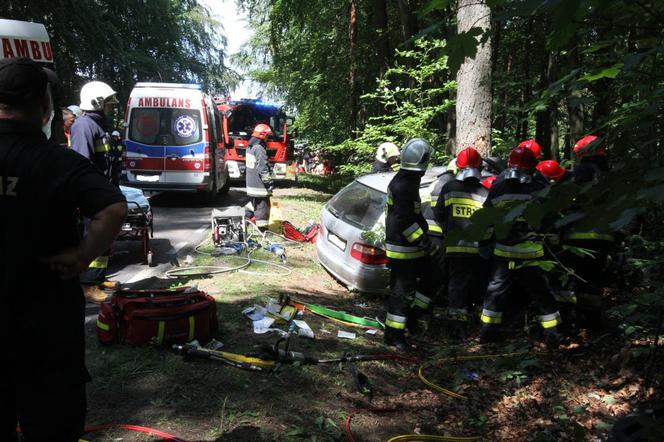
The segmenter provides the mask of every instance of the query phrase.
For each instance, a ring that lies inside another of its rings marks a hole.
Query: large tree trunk
[[[376,58],[379,68],[379,75],[381,78],[389,66],[390,62],[389,29],[388,28],[387,1],[385,0],[372,0],[372,8],[373,12],[372,21],[373,27],[375,31],[377,40],[375,44]]]
[[[474,59],[466,58],[457,73],[456,132],[456,146],[457,152],[466,147],[473,146],[484,156],[489,156],[491,145],[491,116],[492,100],[491,77],[491,42],[490,38],[483,44],[478,45],[477,53]],[[473,27],[480,27],[486,32],[491,32],[490,9],[486,4],[485,0],[458,0],[458,6],[457,17],[458,25],[457,29],[459,33],[467,31]]]

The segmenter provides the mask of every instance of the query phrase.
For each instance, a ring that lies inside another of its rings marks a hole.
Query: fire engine
[[[229,176],[232,180],[243,180],[245,176],[245,155],[249,140],[254,127],[261,123],[268,124],[273,132],[266,142],[267,153],[274,179],[282,179],[286,177],[288,163],[294,159],[294,143],[289,137],[288,129],[289,119],[281,106],[252,99],[244,99],[233,101],[226,98],[215,97],[215,102],[222,115],[222,123],[225,148],[225,160]]]

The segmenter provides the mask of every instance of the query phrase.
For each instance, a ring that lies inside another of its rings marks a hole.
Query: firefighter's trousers
[[[495,259],[492,265],[481,317],[483,327],[499,326],[502,322],[503,313],[509,305],[512,288],[516,285],[522,292],[527,294],[538,309],[540,314],[539,318],[541,326],[545,329],[555,328],[561,321],[560,314],[552,291],[546,276],[540,268],[535,266],[529,266],[517,267],[525,262],[501,260]]]
[[[408,314],[414,308],[424,310],[428,309],[438,288],[440,271],[437,265],[428,255],[414,259],[389,259],[390,275],[390,296],[388,302],[388,311],[385,326],[405,331]]]
[[[482,302],[484,293],[486,289],[488,274],[488,261],[479,256],[447,254],[446,259],[446,263],[449,269],[449,278],[447,287],[448,301],[448,315],[450,319],[462,321],[468,321],[468,308],[474,304],[478,304]]]
[[[570,251],[566,251],[561,254],[561,261],[573,270],[580,278],[570,277],[571,289],[578,293],[584,293],[592,295],[601,295],[605,282],[605,269],[609,252],[613,243],[606,241],[595,241],[593,242],[587,242],[579,246],[593,251],[593,257],[585,255],[580,256]]]
[[[269,195],[264,197],[252,197],[253,213],[255,219],[256,225],[259,229],[264,230],[268,228],[269,222],[270,213],[271,205],[271,201]]]

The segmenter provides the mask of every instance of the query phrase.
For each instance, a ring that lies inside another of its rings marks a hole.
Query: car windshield
[[[135,108],[131,110],[129,139],[141,143],[149,145],[163,145],[180,146],[193,144],[199,142],[202,134],[201,130],[200,111],[187,109],[159,108]]]
[[[358,228],[365,230],[369,230],[374,226],[384,210],[386,195],[383,193],[358,182],[354,181],[339,192],[327,203],[326,208],[336,217]]]
[[[285,114],[280,109],[273,106],[261,105],[238,105],[233,109],[228,122],[228,127],[229,135],[248,139],[256,125],[261,123],[269,125],[272,130],[272,133],[268,139],[279,139],[283,137],[283,131],[286,118]]]

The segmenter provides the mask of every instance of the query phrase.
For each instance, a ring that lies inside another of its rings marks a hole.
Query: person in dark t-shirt
[[[85,366],[84,298],[77,276],[93,259],[110,246],[120,229],[127,212],[125,197],[87,159],[72,150],[50,143],[43,132],[53,108],[50,90],[56,83],[55,75],[28,58],[0,60],[0,310],[4,314],[0,325],[3,347],[0,358],[3,374],[0,378],[0,441],[17,441],[17,423],[25,441],[77,441],[83,432],[86,410],[85,383],[90,379]],[[80,241],[77,225],[77,210],[91,219],[87,237]]]

